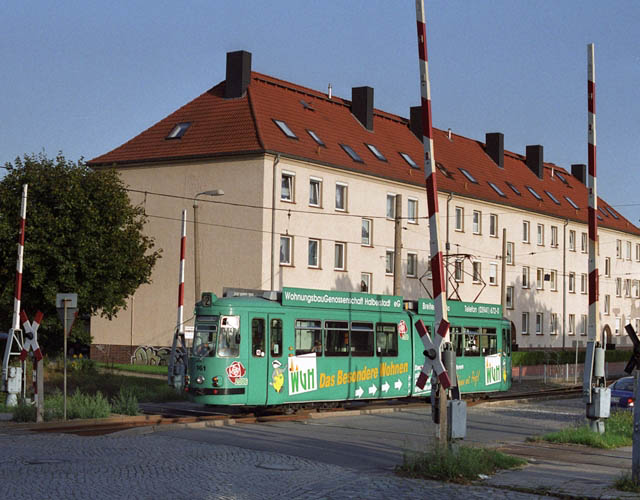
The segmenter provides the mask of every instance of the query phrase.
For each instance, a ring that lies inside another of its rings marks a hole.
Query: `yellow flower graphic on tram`
[[[285,381],[284,372],[282,368],[281,369],[281,364],[278,360],[274,360],[272,363],[274,370],[272,373],[272,380],[270,385],[272,385],[275,391],[279,393],[282,389]]]

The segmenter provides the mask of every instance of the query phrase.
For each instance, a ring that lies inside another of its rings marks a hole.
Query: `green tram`
[[[206,292],[196,305],[194,338],[189,359],[185,388],[195,402],[211,405],[273,406],[316,402],[325,403],[349,400],[393,398],[430,395],[429,382],[422,391],[415,384],[424,362],[424,347],[413,325],[420,318],[432,333],[434,320],[434,302],[424,298],[416,302],[405,302],[398,296],[292,288],[285,288],[281,291],[229,296],[231,289],[221,298]],[[462,392],[490,392],[507,390],[511,384],[510,322],[502,317],[502,306],[450,301],[448,317],[451,324],[452,343],[456,348],[458,381]]]

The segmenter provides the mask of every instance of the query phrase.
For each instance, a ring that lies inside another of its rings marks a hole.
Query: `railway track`
[[[383,413],[388,413],[414,407],[424,407],[429,404],[423,399],[408,399],[402,400],[363,402],[350,402],[339,408],[301,408],[290,414],[286,414],[266,411],[258,414],[251,409],[244,409],[237,407],[193,407],[177,404],[141,404],[144,415],[132,417],[116,417],[94,420],[78,420],[63,422],[49,422],[41,424],[10,424],[12,431],[25,431],[67,433],[82,436],[91,436],[107,434],[146,426],[150,432],[159,427],[169,428],[167,426],[212,427],[239,424],[247,424],[267,422],[302,421],[317,418],[329,418],[333,416],[340,416]],[[569,397],[581,394],[581,388],[569,387],[507,394],[467,395],[463,398],[467,401],[468,406],[514,401],[525,401]]]

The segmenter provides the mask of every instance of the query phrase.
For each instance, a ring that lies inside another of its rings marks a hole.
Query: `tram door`
[[[267,339],[266,318],[259,316],[252,316],[250,319],[250,350],[248,358],[248,369],[247,404],[252,405],[264,405],[266,402],[266,393],[265,386],[263,382],[267,377],[269,356],[267,350]]]
[[[288,392],[287,381],[287,369],[288,357],[284,348],[283,327],[284,319],[280,316],[268,315],[268,322],[269,329],[268,342],[268,360],[267,373],[263,383],[267,396],[267,404],[281,404],[286,401]]]

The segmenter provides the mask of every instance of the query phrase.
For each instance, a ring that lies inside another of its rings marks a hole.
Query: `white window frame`
[[[394,250],[387,249],[385,255],[385,274],[388,275],[393,275],[394,273],[395,257],[394,253],[395,254]]]
[[[618,239],[616,241],[616,258],[621,259],[622,259],[622,240]]]
[[[588,292],[588,275],[585,273],[581,273],[581,293],[583,294],[587,294]]]
[[[482,215],[481,211],[477,210],[473,210],[472,215],[472,233],[477,235],[481,235],[482,233]]]
[[[280,243],[279,260],[281,266],[293,266],[293,237],[288,235],[280,235]],[[288,259],[283,259],[283,245],[284,243],[287,250],[288,254]]]
[[[557,291],[557,271],[555,270],[551,270],[549,271],[550,277],[550,290],[553,291]]]
[[[455,231],[462,232],[464,232],[464,207],[455,206],[455,221],[454,227],[455,225]]]
[[[414,198],[407,198],[407,222],[413,224],[418,224],[418,199]],[[413,205],[413,215],[410,213],[412,212],[411,208]]]
[[[576,234],[575,230],[570,230],[569,233],[569,241],[568,246],[570,251],[576,251]]]
[[[621,297],[622,295],[622,278],[618,277],[617,277],[615,282],[616,284],[616,297]]]
[[[347,261],[347,246],[346,242],[337,242],[337,240],[334,244],[334,270],[339,271],[345,271],[347,267],[346,263]],[[338,261],[339,248],[342,248],[341,255],[341,262]]]
[[[586,232],[582,232],[581,235],[581,252],[583,253],[587,253],[588,251],[588,236]]]
[[[472,264],[472,282],[475,283],[482,283],[482,269],[481,262],[479,261],[473,261]]]
[[[464,282],[464,261],[460,259],[455,260],[454,269],[454,280],[459,283]]]
[[[489,214],[489,233],[490,237],[493,237],[497,238],[498,236],[498,215],[496,214]]]
[[[633,290],[634,288],[633,296],[636,298],[640,298],[640,281],[638,280],[633,280]]]
[[[323,184],[322,179],[314,177],[309,177],[309,206],[321,208],[322,206],[322,191]],[[314,190],[314,185],[317,185],[317,202],[312,204],[312,194]]]
[[[361,227],[361,245],[369,247],[373,246],[372,241],[372,234],[373,220],[368,218],[362,218]],[[363,233],[364,226],[368,224],[368,237],[366,240]]]
[[[536,335],[544,335],[544,313],[540,312],[536,312],[536,320],[535,331]]]
[[[631,281],[633,281],[629,278],[625,278],[624,283],[624,293],[625,297],[631,297]]]
[[[615,319],[614,326],[614,335],[619,336],[621,333],[621,319],[620,317],[616,317]]]
[[[498,276],[498,264],[494,262],[490,262],[492,263],[489,263],[489,285],[493,286],[497,286],[498,284],[497,280]]]
[[[281,190],[280,201],[290,203],[295,203],[295,173],[283,170],[281,173]],[[285,196],[284,186],[284,182],[285,178],[289,179],[289,197]]]
[[[514,307],[514,287],[512,286],[507,286],[506,289],[505,303],[505,307],[508,309],[513,309]]]
[[[604,297],[604,314],[606,315],[610,315],[610,303],[611,303],[609,294],[605,294]]]
[[[605,257],[604,268],[605,266],[604,272],[605,270],[605,277],[611,277],[611,261],[610,257]]]
[[[571,293],[575,293],[575,272],[569,272],[568,275],[568,292]]]
[[[530,243],[530,222],[526,220],[523,220],[522,229],[522,242],[527,244]]]
[[[544,246],[544,224],[537,224],[537,245],[540,246]]]
[[[313,238],[308,238],[308,255],[307,262],[309,268],[318,269],[320,268],[320,258],[321,240]],[[316,243],[316,260],[315,264],[310,262],[312,241]]]
[[[515,247],[514,242],[510,242],[508,241],[506,245],[506,264],[509,265],[515,265]]]
[[[396,216],[396,193],[387,193],[386,198],[386,205],[385,214],[387,219],[391,220],[395,220]]]
[[[526,335],[530,334],[529,333],[529,325],[530,327],[529,320],[529,312],[524,311],[526,312],[522,312],[521,319],[521,334]]]
[[[551,247],[557,248],[558,246],[558,227],[556,226],[551,226]]]
[[[544,288],[544,269],[542,268],[537,268],[536,271],[536,289],[539,290],[543,290]]]
[[[568,316],[568,335],[575,335],[575,314],[570,313]]]
[[[639,262],[640,262],[640,243],[636,243],[635,246],[635,260]]]
[[[582,313],[581,318],[580,331],[580,335],[585,336],[586,336],[587,332],[586,331],[587,329],[588,315]]]
[[[407,277],[413,278],[417,278],[418,257],[417,253],[413,252],[407,252]],[[413,270],[411,270],[411,264],[413,261]]]
[[[550,335],[557,335],[558,333],[558,314],[553,312],[550,315],[550,329],[549,331]]]
[[[522,288],[527,290],[530,286],[530,270],[529,266],[523,266],[522,268],[522,272],[521,276],[522,280]]]
[[[371,289],[372,277],[372,273],[368,272],[361,272],[361,283],[360,292],[364,292],[362,285],[363,283],[366,285],[367,289],[365,293],[372,293]]]
[[[335,210],[337,211],[346,212],[348,205],[348,184],[341,182],[336,182],[335,197]],[[338,191],[341,190],[343,191],[342,201],[343,199],[343,206],[341,207],[338,206]]]
[[[625,244],[625,258],[630,261],[632,258],[632,246],[631,241],[626,241]]]

